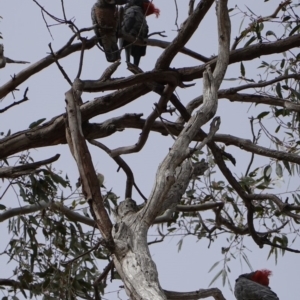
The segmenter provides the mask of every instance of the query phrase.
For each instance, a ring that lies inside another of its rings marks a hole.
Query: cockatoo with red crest
[[[125,7],[121,28],[122,33],[124,33],[136,38],[143,40],[143,39],[147,38],[149,29],[147,24],[146,17],[147,16],[154,14],[158,17],[160,12],[160,10],[153,5],[152,1],[146,0],[128,0],[128,3]],[[126,54],[126,61],[130,63],[130,55],[134,57],[134,65],[139,66],[140,58],[146,54],[146,46],[139,46],[134,44],[134,42],[130,42],[123,39],[121,41],[121,46],[125,48]]]
[[[278,296],[270,289],[269,284],[269,277],[272,273],[271,271],[263,269],[264,270],[258,270],[254,272],[240,275],[236,280],[235,288],[234,293],[237,300],[279,300]]]

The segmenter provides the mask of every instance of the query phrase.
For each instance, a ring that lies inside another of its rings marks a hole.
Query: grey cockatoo
[[[101,46],[102,46],[106,56],[107,62],[114,62],[120,59],[120,52],[118,46],[118,10],[116,5],[121,5],[126,4],[129,0],[97,0],[97,2],[93,5],[91,13],[92,20],[93,24],[98,26],[95,29],[95,33]]]
[[[121,25],[121,32],[131,36],[142,40],[147,38],[149,29],[147,24],[146,17],[154,13],[158,17],[159,13],[160,13],[159,9],[154,6],[153,3],[148,0],[128,0],[128,3],[125,7],[123,18]],[[146,54],[146,46],[142,46],[134,45],[134,42],[130,42],[125,40],[126,39],[121,39],[120,45],[125,48],[126,54],[126,61],[130,63],[130,54],[134,59],[134,64],[138,66],[140,61],[140,58]]]
[[[269,277],[272,273],[268,270],[259,270],[254,272],[240,275],[236,281],[234,293],[237,300],[279,300],[278,296],[270,289],[269,284]]]

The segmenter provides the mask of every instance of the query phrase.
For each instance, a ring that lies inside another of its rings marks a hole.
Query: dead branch
[[[155,71],[155,70],[140,74],[136,74],[136,75],[110,81],[88,80],[83,80],[83,91],[88,92],[100,92],[109,90],[113,90],[125,88],[133,85],[138,84],[144,83],[148,81],[156,82],[164,84],[169,84],[174,86],[178,86],[183,88],[188,87],[181,82],[180,77],[177,72],[172,70],[162,71]]]
[[[140,135],[137,143],[131,146],[127,146],[118,148],[111,151],[110,155],[113,157],[119,156],[122,154],[127,154],[137,152],[141,150],[145,144],[147,140],[153,123],[158,116],[160,114],[163,112],[170,97],[175,89],[176,86],[171,85],[167,85],[159,101],[156,105],[156,109],[150,114],[145,123],[145,125]]]
[[[153,189],[149,197],[149,200],[144,208],[145,213],[144,217],[147,224],[152,224],[155,218],[161,210],[162,204],[162,199],[165,199],[169,190],[174,183],[175,179],[174,176],[176,167],[180,165],[189,155],[188,146],[203,124],[207,123],[208,120],[214,116],[217,108],[217,94],[216,83],[210,69],[208,68],[206,73],[204,73],[203,83],[205,99],[207,99],[197,113],[193,116],[182,130],[170,151],[159,167]]]
[[[99,81],[106,81],[110,79],[111,79],[112,74],[115,72],[120,65],[122,63],[119,61],[117,61],[113,63],[108,66],[103,73],[99,79]]]
[[[172,95],[170,97],[170,101],[178,111],[181,115],[182,118],[187,122],[190,118],[190,114],[189,114],[184,106],[174,93],[172,93]],[[162,96],[162,95],[164,91],[164,85],[160,84],[156,82],[150,82],[146,81],[146,85],[154,92]],[[129,70],[135,74],[140,74],[144,72],[138,67],[130,63],[127,63],[128,67]]]
[[[225,203],[221,202],[211,202],[207,203],[206,203],[194,205],[177,205],[176,207],[176,211],[181,212],[189,212],[204,211],[217,208],[218,207],[223,207]]]
[[[72,153],[75,159],[79,170],[82,186],[83,193],[86,199],[92,202],[92,207],[97,219],[97,225],[107,243],[112,243],[111,231],[112,227],[111,221],[104,207],[103,200],[98,180],[85,139],[83,135],[81,125],[82,123],[81,112],[79,108],[81,90],[77,88],[80,87],[80,81],[76,80],[73,85],[73,88],[66,93],[66,99],[68,122],[68,127],[65,134],[69,135],[68,142]]]
[[[0,168],[0,178],[17,178],[17,177],[29,174],[33,172],[38,168],[43,165],[49,164],[53,162],[58,160],[60,156],[60,154],[56,154],[56,155],[48,159],[36,162],[14,167],[4,167]]]
[[[237,63],[236,62],[252,60],[260,56],[283,52],[300,46],[300,34],[296,34],[285,39],[283,39],[273,42],[260,43],[244,48],[234,50],[230,52],[229,64]],[[206,65],[202,65],[200,66],[192,67],[188,67],[177,69],[182,76],[182,81],[190,81],[196,78],[201,78],[206,67]],[[216,57],[207,62],[213,70],[214,66],[215,68]]]
[[[132,196],[132,186],[134,185],[136,188],[141,197],[143,198],[146,203],[147,199],[144,195],[143,195],[135,184],[134,175],[131,169],[128,165],[120,156],[115,156],[117,157],[113,157],[114,161],[118,164],[120,168],[122,168],[125,173],[127,177],[125,194],[125,198],[131,198]],[[97,141],[93,140],[89,140],[90,143],[98,147],[103,150],[110,155],[111,151],[111,150],[101,143],[100,143]]]
[[[226,300],[223,295],[221,291],[217,288],[213,288],[209,289],[202,289],[192,292],[178,292],[163,290],[166,295],[168,300],[194,300],[212,297],[216,300]]]
[[[103,245],[103,240],[101,240],[97,242],[92,248],[85,252],[81,254],[70,260],[66,261],[62,261],[59,263],[63,266],[67,266],[68,264],[72,264],[73,262],[86,255],[97,249],[98,249],[98,248],[102,243]]]
[[[203,18],[207,13],[211,6],[215,2],[212,0],[201,0],[198,4],[193,12],[187,19],[184,25],[179,32],[177,36],[169,46],[163,52],[157,60],[155,67],[155,69],[160,70],[164,70],[168,68],[176,54],[179,52],[179,49],[183,48],[188,41],[191,37],[199,25]]]
[[[0,158],[6,157],[17,152],[27,150],[31,148],[35,148],[66,143],[65,135],[63,130],[64,126],[64,121],[63,116],[59,116],[46,123],[41,126],[16,133],[2,139],[0,145]],[[84,124],[83,127],[86,139],[93,139],[102,138],[110,135],[115,132],[124,130],[124,128],[128,128],[143,129],[146,120],[141,118],[141,114],[126,114],[126,115],[108,120],[101,124]],[[90,102],[81,107],[83,122],[95,116],[125,105],[124,100],[129,102],[143,94],[148,90],[144,87],[139,89],[134,87],[124,92],[124,91],[114,93],[114,98],[110,95],[102,97],[92,103]],[[298,154],[275,150],[254,144],[248,139],[240,138],[235,136],[223,134],[216,134],[213,138],[213,142],[220,142],[229,145],[235,146],[243,150],[263,156],[295,163],[300,164],[300,159]],[[166,135],[170,133],[175,136],[179,135],[183,128],[183,125],[170,122],[165,120],[163,125],[161,121],[156,121],[152,124],[151,131]],[[200,132],[192,140],[201,142],[204,137]]]
[[[0,44],[0,69],[5,67],[6,65],[6,63],[10,63],[25,64],[29,63],[30,62],[22,61],[14,60],[4,56],[4,45],[2,44]]]
[[[58,59],[56,57],[55,53],[54,53],[50,42],[48,45],[50,49],[51,53],[58,68],[59,69],[63,76],[69,84],[71,86],[72,86],[72,82],[66,72],[65,72],[63,68],[58,61]]]
[[[24,98],[18,101],[16,101],[6,107],[2,109],[0,109],[0,113],[2,113],[6,111],[14,106],[18,105],[24,102],[29,100],[28,96],[27,98],[27,93],[29,89],[28,87],[27,87],[24,92],[23,97]]]

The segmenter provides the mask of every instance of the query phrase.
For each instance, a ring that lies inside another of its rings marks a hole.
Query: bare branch
[[[5,57],[6,61],[6,63],[10,63],[21,64],[28,64],[31,62],[24,61],[14,60],[7,57]]]
[[[29,89],[28,87],[27,87],[24,92],[23,97],[23,99],[18,101],[14,102],[6,107],[2,109],[0,109],[0,113],[2,113],[11,108],[14,106],[18,105],[24,102],[29,100],[28,96],[27,98],[27,93]]]
[[[216,9],[218,24],[218,41],[219,39],[218,46],[219,44],[218,55],[216,65],[213,74],[215,78],[216,82],[216,88],[219,89],[224,77],[228,65],[229,59],[230,36],[231,32],[231,25],[227,7],[227,0],[220,0],[216,2]]]
[[[82,132],[81,122],[82,124],[81,113],[79,107],[81,100],[80,96],[81,94],[81,83],[78,79],[73,83],[73,88],[66,93],[67,112],[68,120],[68,129],[65,133],[69,136],[68,140],[69,146],[78,166],[81,180],[83,193],[86,199],[92,202],[92,207],[97,219],[97,224],[105,240],[111,243],[112,239],[111,234],[112,224],[104,207],[103,201],[97,176],[92,162],[91,157]]]
[[[175,89],[175,86],[169,85],[167,85],[159,101],[156,105],[156,109],[150,114],[145,123],[144,127],[137,143],[131,146],[122,147],[112,150],[110,154],[112,158],[120,155],[123,154],[127,154],[137,152],[141,150],[145,144],[148,138],[149,133],[151,129],[152,125],[155,120],[164,110],[168,101],[169,101],[170,97]]]
[[[229,59],[229,64],[231,64],[242,61],[249,61],[264,55],[268,55],[276,53],[280,53],[300,46],[300,34],[297,34],[284,39],[279,40],[274,42],[260,43],[244,48],[239,49],[231,51]],[[190,81],[196,78],[201,78],[206,67],[204,64],[200,66],[192,67],[188,67],[177,69],[182,76],[182,81]],[[216,59],[217,58],[213,58],[207,63],[213,68],[215,67]]]
[[[264,87],[276,82],[290,78],[296,79],[300,79],[300,76],[297,74],[292,74],[285,76],[281,76],[274,79],[266,82],[250,84],[228,89],[220,90],[218,91],[218,95],[219,99],[225,98],[233,102],[239,102],[250,103],[263,104],[283,107],[288,109],[294,111],[300,112],[300,105],[291,101],[271,96],[255,94],[237,93],[237,91],[250,88],[255,88]],[[191,114],[194,109],[195,109],[203,103],[203,96],[199,96],[190,101],[186,106],[187,112]],[[178,119],[178,122],[182,122],[182,117]]]
[[[199,132],[199,128],[213,117],[217,108],[217,93],[216,84],[210,69],[208,68],[204,74],[203,85],[205,98],[206,100],[202,106],[182,130],[170,151],[159,167],[157,174],[155,183],[150,196],[149,195],[149,200],[144,208],[144,217],[147,224],[151,225],[161,210],[163,200],[166,196],[175,180],[174,176],[176,167],[180,165],[189,155],[190,152],[188,148],[189,144],[197,133]]]
[[[8,219],[16,216],[29,214],[32,213],[48,208],[54,211],[60,212],[65,215],[68,219],[74,222],[79,222],[84,224],[90,226],[94,227],[96,223],[95,222],[95,221],[78,213],[77,213],[65,206],[60,202],[50,202],[41,201],[38,203],[19,207],[10,209],[0,214],[0,222],[2,222]]]
[[[57,202],[55,202],[51,207],[52,210],[61,212],[63,214],[70,220],[74,222],[79,222],[92,227],[95,227],[96,223],[94,220],[85,216],[75,212],[62,204],[63,203]]]
[[[113,63],[108,66],[103,73],[99,79],[99,81],[106,81],[110,79],[112,75],[117,69],[120,66],[121,62],[119,61],[117,61]]]
[[[10,63],[25,64],[29,63],[30,62],[22,61],[13,60],[9,58],[4,56],[4,45],[2,44],[0,44],[0,69],[5,67],[6,65],[6,63]]]
[[[126,174],[127,178],[126,185],[125,198],[131,198],[132,196],[132,186],[134,185],[136,188],[141,197],[143,198],[146,203],[147,199],[142,193],[135,183],[134,176],[132,171],[128,165],[120,156],[115,156],[117,157],[113,157],[113,160],[123,169]],[[100,148],[110,155],[111,151],[111,150],[101,143],[97,142],[99,141],[89,140],[90,143]]]
[[[194,6],[195,0],[190,0],[189,3],[189,8],[188,15],[191,15],[194,10]]]
[[[71,264],[80,258],[90,253],[95,250],[102,244],[103,244],[103,240],[98,241],[91,249],[90,249],[70,260],[66,261],[60,261],[61,265],[66,266],[69,264]]]
[[[80,57],[78,72],[76,76],[76,78],[78,78],[79,80],[82,70],[83,62],[85,47],[86,39],[81,39],[82,43],[82,45]]]
[[[172,70],[168,70],[166,71],[153,71],[147,72],[140,74],[138,74],[124,78],[109,81],[89,80],[83,80],[83,91],[88,92],[99,92],[108,90],[112,90],[125,88],[132,85],[144,83],[150,81],[182,87],[182,88],[187,87],[181,81],[179,76],[177,72]]]
[[[300,112],[300,105],[296,103],[291,102],[290,100],[286,100],[270,96],[255,95],[251,94],[235,93],[237,94],[225,94],[223,98],[226,98],[231,101],[234,102],[250,103],[263,104],[282,107],[292,111],[299,112]]]
[[[45,202],[46,201],[41,201],[36,204],[30,205],[9,209],[6,211],[0,214],[0,222],[2,222],[10,218],[17,216],[24,215],[36,212],[46,208],[52,205],[51,201]]]
[[[217,288],[213,288],[209,289],[202,289],[192,292],[178,292],[163,290],[166,295],[168,300],[194,300],[212,297],[216,300],[226,300],[223,295],[221,291]]]
[[[191,15],[187,19],[184,25],[181,29],[177,36],[173,41],[160,56],[156,62],[155,69],[159,70],[163,70],[168,68],[176,54],[179,52],[179,49],[183,48],[195,31],[206,14],[210,8],[214,1],[212,0],[201,0]]]
[[[95,292],[95,300],[101,299],[99,295],[99,293],[98,286],[100,282],[104,280],[105,282],[109,272],[113,270],[114,266],[114,262],[112,261],[110,261],[107,266],[106,266],[101,274],[98,278],[93,284]]]
[[[210,203],[206,203],[195,205],[177,205],[176,207],[176,211],[183,212],[189,212],[204,211],[217,208],[218,207],[223,207],[224,205],[224,203],[222,202],[208,202]]]
[[[29,174],[33,172],[38,168],[43,165],[49,164],[53,162],[58,160],[60,156],[60,154],[56,154],[56,155],[48,159],[32,163],[25,164],[20,166],[12,167],[4,167],[0,168],[0,178],[15,178],[24,175]]]
[[[22,83],[28,79],[28,78],[42,70],[50,65],[56,61],[51,54],[37,62],[32,64],[27,68],[15,75],[15,77],[0,87],[0,99],[4,97]],[[82,43],[78,43],[76,44],[70,45],[61,49],[63,51],[58,51],[56,54],[56,59],[60,59],[67,56],[76,51],[80,51],[82,47]],[[87,41],[85,45],[86,49],[92,48],[95,44],[95,40],[92,38]]]
[[[218,130],[220,125],[221,121],[220,117],[215,117],[212,121],[210,125],[210,129],[209,133],[203,140],[193,151],[198,151],[202,149],[205,145],[211,141]]]
[[[59,63],[57,59],[55,54],[54,53],[50,42],[48,45],[50,49],[51,53],[58,68],[62,74],[63,76],[69,84],[71,86],[72,86],[72,82],[65,71],[64,70],[63,68]]]

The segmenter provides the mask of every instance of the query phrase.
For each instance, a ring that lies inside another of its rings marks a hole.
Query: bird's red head
[[[155,5],[151,2],[144,1],[143,5],[143,9],[146,16],[148,16],[152,14],[155,14],[157,18],[158,17],[160,13],[160,10],[154,6]]]
[[[264,270],[259,270],[253,273],[251,280],[256,282],[262,285],[267,286],[269,285],[269,276],[273,274],[272,273],[270,270],[262,269]]]

